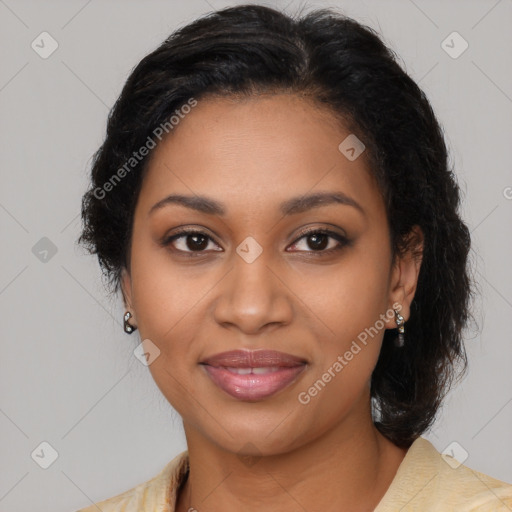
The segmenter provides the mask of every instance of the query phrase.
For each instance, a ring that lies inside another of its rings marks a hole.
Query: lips
[[[231,396],[240,400],[255,401],[270,397],[289,385],[305,370],[307,363],[304,359],[282,352],[267,350],[248,351],[244,350],[235,350],[214,355],[200,362],[214,384]]]
[[[307,363],[305,360],[286,353],[270,350],[258,350],[254,351],[244,350],[234,350],[217,354],[202,361],[203,364],[207,364],[211,366],[217,367],[221,366],[225,367],[240,368],[277,367],[292,367]]]

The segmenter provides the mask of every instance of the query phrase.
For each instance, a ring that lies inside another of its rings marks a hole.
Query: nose
[[[214,317],[216,322],[225,328],[238,329],[246,334],[255,334],[289,324],[293,318],[292,294],[278,270],[272,267],[264,252],[254,261],[249,263],[237,255],[234,255],[232,268],[219,284],[217,290],[218,294],[214,307]]]

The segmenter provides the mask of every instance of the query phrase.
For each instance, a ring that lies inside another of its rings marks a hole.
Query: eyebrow
[[[319,192],[311,194],[292,198],[280,204],[279,209],[282,214],[286,216],[305,212],[311,209],[324,206],[331,204],[339,204],[352,206],[365,216],[366,214],[361,205],[354,199],[342,192]],[[226,215],[226,209],[223,204],[211,198],[196,195],[192,196],[178,194],[174,194],[166,197],[159,201],[151,207],[148,216],[168,205],[177,204],[206,214],[222,216]]]

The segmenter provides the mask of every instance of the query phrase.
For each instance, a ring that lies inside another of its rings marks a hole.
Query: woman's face
[[[350,139],[338,148],[351,132],[342,129],[329,112],[320,111],[302,98],[286,94],[256,97],[249,100],[202,99],[153,151],[140,193],[134,219],[130,272],[123,275],[123,289],[136,326],[150,356],[150,371],[163,394],[182,417],[189,441],[194,436],[235,453],[277,454],[305,445],[331,430],[342,429],[349,436],[369,420],[369,384],[386,328],[395,328],[393,303],[407,320],[419,268],[409,259],[392,266],[389,233],[383,199],[368,171],[366,153]],[[324,199],[311,200],[316,194],[325,194]],[[187,200],[172,200],[169,196],[181,196]],[[183,229],[201,233],[182,234]]]

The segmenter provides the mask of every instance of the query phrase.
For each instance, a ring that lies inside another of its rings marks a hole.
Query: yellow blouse
[[[373,512],[512,512],[512,485],[506,483],[476,471],[438,452],[426,438],[420,437],[413,442],[402,461],[390,486]],[[188,451],[184,451],[167,464],[160,473],[153,478],[125,492],[82,509],[76,512],[175,512],[177,490],[188,474]]]

